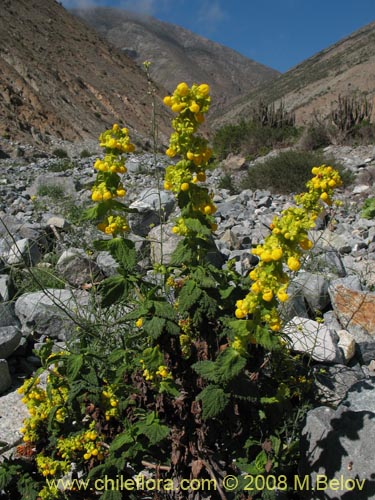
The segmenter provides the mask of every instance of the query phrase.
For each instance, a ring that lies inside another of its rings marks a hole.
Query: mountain
[[[254,105],[261,100],[267,103],[278,103],[282,100],[287,110],[295,112],[297,125],[309,122],[315,113],[323,117],[327,115],[337,102],[338,96],[342,95],[365,94],[370,101],[374,101],[375,95],[375,22],[367,25],[324,50],[316,54],[260,88],[238,99],[226,113],[216,115],[213,119],[216,126],[237,121],[242,117],[246,118]]]
[[[103,8],[74,9],[72,12],[94,28],[111,43],[130,56],[139,64],[147,60],[152,62],[150,72],[153,79],[170,91],[181,81],[185,81],[190,85],[194,83],[207,83],[211,86],[213,101],[213,108],[222,110],[236,97],[250,91],[259,85],[274,79],[280,73],[275,70],[251,60],[231,49],[209,40],[179,26],[161,21],[149,16],[132,13],[121,9]]]
[[[128,56],[100,38],[96,32],[67,11],[56,0],[2,0],[0,20],[0,136],[15,139],[46,142],[52,136],[72,141],[95,137],[108,126],[116,122],[123,123],[140,136],[149,136],[152,109],[146,74]],[[161,133],[170,128],[168,112],[161,106],[159,125]],[[157,90],[156,98],[160,103],[167,90]]]

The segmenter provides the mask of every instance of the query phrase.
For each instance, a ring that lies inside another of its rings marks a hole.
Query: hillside
[[[58,137],[65,140],[78,141],[87,138],[94,138],[107,126],[117,121],[124,123],[138,136],[149,136],[151,117],[151,105],[145,73],[132,60],[99,37],[97,33],[68,12],[54,0],[3,0],[0,21],[0,135],[5,138],[45,143],[49,137]],[[159,119],[161,132],[166,131],[168,116],[164,108]],[[165,90],[161,90],[160,97],[165,96]]]
[[[213,106],[221,110],[227,106],[233,98],[253,90],[257,86],[274,79],[279,73],[277,71],[249,59],[235,51],[191,32],[179,26],[161,21],[149,16],[141,15],[118,9],[102,8],[92,8],[72,11],[109,40],[114,45],[133,58],[140,65],[146,60],[152,61],[151,74],[155,81],[170,91],[181,81],[185,81],[189,84],[205,82],[212,86]]]
[[[229,111],[221,115],[217,114],[214,121],[217,126],[236,121],[241,117],[246,117],[251,107],[261,99],[269,103],[282,100],[285,105],[286,109],[295,111],[297,123],[301,124],[309,121],[315,112],[322,116],[327,115],[337,99],[339,94],[344,95],[355,92],[366,94],[370,99],[374,99],[375,95],[375,22],[364,27],[324,50],[316,54],[270,82],[266,85],[244,97],[239,98],[233,105]]]

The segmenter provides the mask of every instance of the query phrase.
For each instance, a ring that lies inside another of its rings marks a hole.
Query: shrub
[[[74,169],[76,164],[68,159],[62,159],[62,160],[51,162],[48,165],[48,170],[52,172],[63,172]]]
[[[40,184],[37,189],[37,195],[40,196],[47,196],[52,198],[56,198],[58,199],[64,197],[65,193],[64,189],[61,185],[55,184]]]
[[[326,124],[319,121],[310,123],[304,130],[300,141],[300,145],[302,149],[307,151],[316,150],[327,146],[331,144],[331,140],[329,132]]]
[[[311,165],[318,165],[325,162],[322,153],[317,152],[299,151],[291,150],[282,152],[275,157],[270,158],[249,168],[247,178],[244,179],[241,185],[242,189],[269,189],[271,192],[283,194],[298,193],[302,191],[310,177],[311,169]],[[329,161],[329,164],[338,169],[342,175],[346,185],[350,183],[351,177],[350,173],[346,172],[343,168],[334,161]]]
[[[235,185],[233,179],[233,178],[229,173],[225,173],[220,179],[218,186],[221,189],[225,189],[229,191],[231,195],[238,193],[238,189]]]
[[[92,156],[92,154],[89,150],[85,149],[83,149],[80,153],[80,158],[88,158]]]
[[[361,215],[361,217],[368,219],[372,219],[375,218],[375,198],[371,197],[366,199],[362,208]]]
[[[68,158],[68,154],[67,151],[61,148],[57,148],[53,150],[52,154],[56,157],[61,159]]]
[[[227,125],[216,131],[213,141],[213,146],[215,155],[219,160],[227,157],[229,153],[238,154],[240,153],[251,158],[255,158],[266,154],[275,147],[285,147],[294,144],[298,137],[300,132],[295,126],[287,125],[280,127],[274,127],[267,125],[263,125],[258,122],[251,121],[247,122],[243,121],[236,125]]]

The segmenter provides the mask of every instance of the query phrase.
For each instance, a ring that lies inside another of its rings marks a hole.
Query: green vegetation
[[[250,119],[246,121],[242,120],[239,124],[233,125],[227,125],[217,130],[214,137],[213,142],[214,153],[217,159],[222,159],[228,156],[228,154],[242,154],[254,158],[265,155],[272,149],[276,147],[283,147],[291,145],[295,142],[299,135],[299,131],[294,124],[294,116],[287,112],[285,112],[282,102],[277,110],[274,105],[268,106],[262,102],[259,102],[257,107],[252,110]]]
[[[67,151],[61,148],[57,148],[53,150],[52,153],[54,156],[61,159],[68,158],[68,154]]]
[[[375,198],[371,197],[366,199],[362,208],[361,215],[361,217],[368,219],[372,219],[375,218]]]
[[[43,197],[41,196],[46,196],[59,199],[65,196],[65,192],[63,187],[61,185],[55,184],[40,184],[37,189],[37,195]]]
[[[319,152],[289,150],[281,153],[254,166],[249,169],[247,178],[241,184],[242,189],[268,189],[275,193],[285,194],[298,193],[302,191],[311,174],[311,166],[326,163],[331,165],[339,171],[345,185],[350,184],[352,180],[350,172],[346,171],[335,161],[329,161]]]

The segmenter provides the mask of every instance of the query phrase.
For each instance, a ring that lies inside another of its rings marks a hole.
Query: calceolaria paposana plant
[[[115,500],[149,498],[182,500],[204,498],[221,499],[274,498],[276,489],[287,491],[298,457],[298,427],[308,400],[310,385],[308,366],[301,358],[290,353],[283,336],[279,305],[288,300],[288,284],[313,244],[308,235],[325,204],[331,205],[334,190],[341,182],[337,172],[329,166],[314,167],[305,193],[296,197],[296,206],[287,209],[271,223],[269,236],[252,251],[260,261],[245,279],[236,273],[231,262],[222,267],[215,264],[213,233],[216,229],[213,195],[206,183],[206,172],[210,165],[211,151],[205,138],[197,133],[210,104],[209,86],[181,83],[164,101],[174,114],[172,135],[166,154],[175,162],[166,169],[164,188],[175,194],[180,212],[172,231],[181,238],[168,266],[157,266],[161,281],[150,280],[138,266],[135,245],[127,236],[131,229],[125,214],[129,209],[121,200],[125,195],[125,156],[134,150],[126,129],[115,125],[99,137],[105,156],[94,163],[98,173],[91,193],[95,206],[86,213],[107,237],[94,243],[97,250],[108,250],[118,263],[118,273],[97,285],[101,307],[110,322],[112,309],[119,311],[106,338],[99,341],[91,325],[83,324],[74,340],[62,352],[54,353],[52,342],[47,342],[40,352],[43,368],[20,389],[30,413],[22,430],[24,442],[18,449],[19,458],[0,465],[0,489],[12,493],[14,499],[56,500],[66,498]],[[269,487],[245,491],[253,477],[274,478]],[[149,472],[151,494],[140,479],[146,468]],[[133,488],[115,488],[120,477],[122,486],[134,480]],[[44,385],[39,380],[42,373],[48,374]],[[106,490],[100,488],[105,477],[109,486]],[[229,484],[223,479],[229,475],[234,479]],[[92,490],[83,488],[83,480]],[[28,462],[21,460],[28,453]]]

